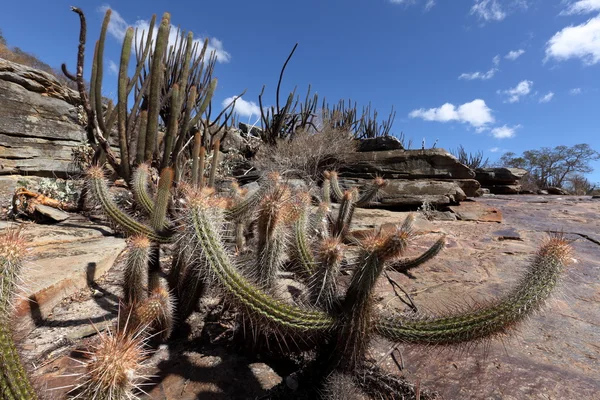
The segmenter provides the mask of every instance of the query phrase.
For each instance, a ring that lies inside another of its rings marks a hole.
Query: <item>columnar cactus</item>
[[[0,398],[10,400],[32,400],[37,398],[21,360],[10,329],[11,323],[12,299],[26,252],[25,243],[16,230],[10,229],[0,234]]]

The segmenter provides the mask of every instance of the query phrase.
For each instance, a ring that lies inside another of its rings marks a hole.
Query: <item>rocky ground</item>
[[[548,231],[563,232],[574,241],[574,262],[567,272],[560,291],[548,307],[510,335],[474,345],[440,349],[373,341],[371,357],[392,373],[403,374],[411,381],[439,392],[444,399],[548,399],[599,398],[600,388],[597,372],[600,366],[600,279],[600,201],[585,197],[557,196],[495,196],[464,202],[452,211],[464,220],[453,220],[447,213],[436,217],[449,219],[428,221],[421,212],[417,226],[424,234],[411,251],[416,255],[442,233],[448,234],[448,248],[432,262],[407,275],[391,273],[391,277],[410,294],[419,311],[437,314],[483,303],[500,295],[517,280]],[[23,230],[31,239],[33,253],[25,275],[26,297],[38,299],[37,304],[22,300],[17,308],[23,347],[37,376],[49,389],[73,384],[77,366],[75,349],[94,339],[95,332],[109,325],[116,314],[120,291],[123,239],[114,237],[109,228],[87,222],[81,217],[75,216],[55,226],[28,224]],[[257,398],[288,375],[285,365],[267,364],[251,355],[236,355],[205,330],[200,315],[217,306],[217,298],[209,296],[191,318],[190,329],[159,348],[149,361],[148,374],[154,375],[145,390],[155,399],[230,399]],[[407,213],[373,209],[357,210],[355,229],[366,229],[385,223],[401,222]],[[380,308],[406,308],[387,280],[381,280],[378,299]],[[54,390],[58,398],[69,389]]]

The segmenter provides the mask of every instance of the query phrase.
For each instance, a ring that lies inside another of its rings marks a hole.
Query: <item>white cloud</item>
[[[600,62],[600,14],[579,25],[565,27],[554,35],[546,44],[546,56],[544,61],[553,58],[559,61],[563,61],[573,58],[579,58],[586,65],[592,65]]]
[[[115,10],[108,6],[103,6],[98,8],[98,11],[105,13],[107,9],[111,8],[112,12],[111,19],[108,28],[108,33],[112,36],[121,41],[123,40],[128,26],[132,26],[133,28],[138,30],[139,39],[143,33],[149,31],[150,20],[138,20],[132,24],[128,24],[120,14]],[[217,62],[223,63],[231,61],[231,55],[225,50],[221,41],[216,38],[209,38],[207,50],[208,56],[213,50],[217,57]],[[177,28],[171,24],[171,27],[169,35],[169,45],[175,45],[177,38]],[[203,47],[204,38],[196,37],[193,42],[198,43],[200,49]],[[153,40],[155,40],[158,30],[158,26],[155,26],[153,33]],[[160,18],[157,18],[157,24],[160,24]]]
[[[507,125],[502,125],[504,126],[494,128],[490,131],[495,138],[500,139],[511,138],[515,136],[515,131],[521,127],[521,125],[517,125],[512,127],[510,127]]]
[[[108,62],[108,68],[111,73],[115,75],[118,75],[119,69],[117,65],[114,61],[110,60]]]
[[[488,80],[492,78],[498,70],[499,69],[493,68],[491,68],[491,69],[485,72],[484,72],[462,73],[459,77],[459,79],[466,80]]]
[[[545,103],[549,102],[553,99],[554,95],[554,93],[550,91],[545,95],[539,99],[540,104],[541,103]]]
[[[480,99],[476,99],[471,102],[462,104],[457,107],[450,103],[446,103],[437,108],[424,109],[424,108],[414,110],[409,113],[409,117],[414,118],[420,118],[429,121],[445,122],[454,121],[467,123],[476,128],[484,128],[487,124],[495,122],[492,114],[492,110],[486,105],[484,100]]]
[[[577,1],[571,1],[567,9],[562,11],[559,15],[563,15],[586,14],[591,13],[596,11],[600,11],[600,0],[579,0]]]
[[[479,16],[477,17],[486,21],[502,21],[507,15],[500,5],[496,0],[475,0],[475,3],[472,7],[470,13]]]
[[[578,95],[582,93],[582,88],[578,88],[580,87],[577,88],[573,88],[568,92],[572,95]]]
[[[492,60],[494,67],[490,68],[487,72],[478,72],[480,71],[469,73],[463,73],[457,78],[464,80],[489,80],[499,71],[497,67],[500,62],[500,56],[496,55]]]
[[[499,147],[492,147],[494,148],[490,148],[489,151],[493,153],[495,153],[501,150],[500,149]]]
[[[520,57],[521,55],[525,53],[525,50],[521,49],[517,49],[519,50],[514,50],[505,55],[505,58],[510,60],[513,61]]]
[[[513,88],[499,92],[499,93],[503,93],[508,95],[509,97],[507,101],[510,103],[514,103],[520,101],[521,97],[525,96],[530,93],[533,85],[533,82],[529,80],[524,80],[520,82]]]
[[[396,4],[405,5],[407,6],[416,4],[421,2],[421,0],[389,0],[391,4]],[[424,6],[424,11],[428,11],[435,6],[436,2],[435,0],[426,0]]]
[[[233,100],[237,98],[235,105],[235,111],[239,116],[243,117],[260,116],[260,107],[254,102],[245,100],[241,97],[233,96],[227,98],[222,102],[222,106],[225,107],[229,105]]]

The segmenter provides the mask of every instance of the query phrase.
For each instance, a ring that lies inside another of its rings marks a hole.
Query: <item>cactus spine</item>
[[[33,400],[37,398],[26,372],[16,347],[10,329],[11,325],[11,301],[22,265],[26,250],[25,245],[18,232],[12,229],[0,234],[0,398],[10,400]]]

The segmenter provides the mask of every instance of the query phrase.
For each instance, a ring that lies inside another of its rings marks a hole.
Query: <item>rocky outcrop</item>
[[[62,85],[51,75],[35,69],[0,59],[0,175],[16,174],[27,175],[65,177],[74,171],[71,162],[72,149],[84,142],[86,136],[84,128],[80,122],[77,106],[79,99],[77,92]]]
[[[351,153],[338,160],[338,168],[340,180],[344,186],[364,185],[375,176],[384,177],[388,182],[388,186],[382,190],[373,206],[399,207],[428,205],[437,206],[445,206],[451,204],[456,204],[468,197],[476,197],[480,184],[474,179],[475,175],[473,171],[458,161],[454,156],[442,149],[429,149],[427,150],[398,150]]]
[[[370,138],[358,139],[359,144],[357,150],[360,152],[383,151],[396,150],[403,150],[404,148],[400,140],[393,136],[379,136],[381,137]]]
[[[338,160],[340,176],[356,178],[364,178],[369,179],[375,176],[379,176],[388,179],[439,179],[443,180],[464,179],[475,179],[475,173],[469,168],[461,163],[453,156],[443,149],[428,149],[426,150],[400,150],[352,153],[345,155]]]
[[[490,193],[495,194],[519,194],[522,189],[519,183],[520,179],[528,173],[526,170],[518,168],[479,168],[475,170],[476,178],[483,188],[489,189]]]

